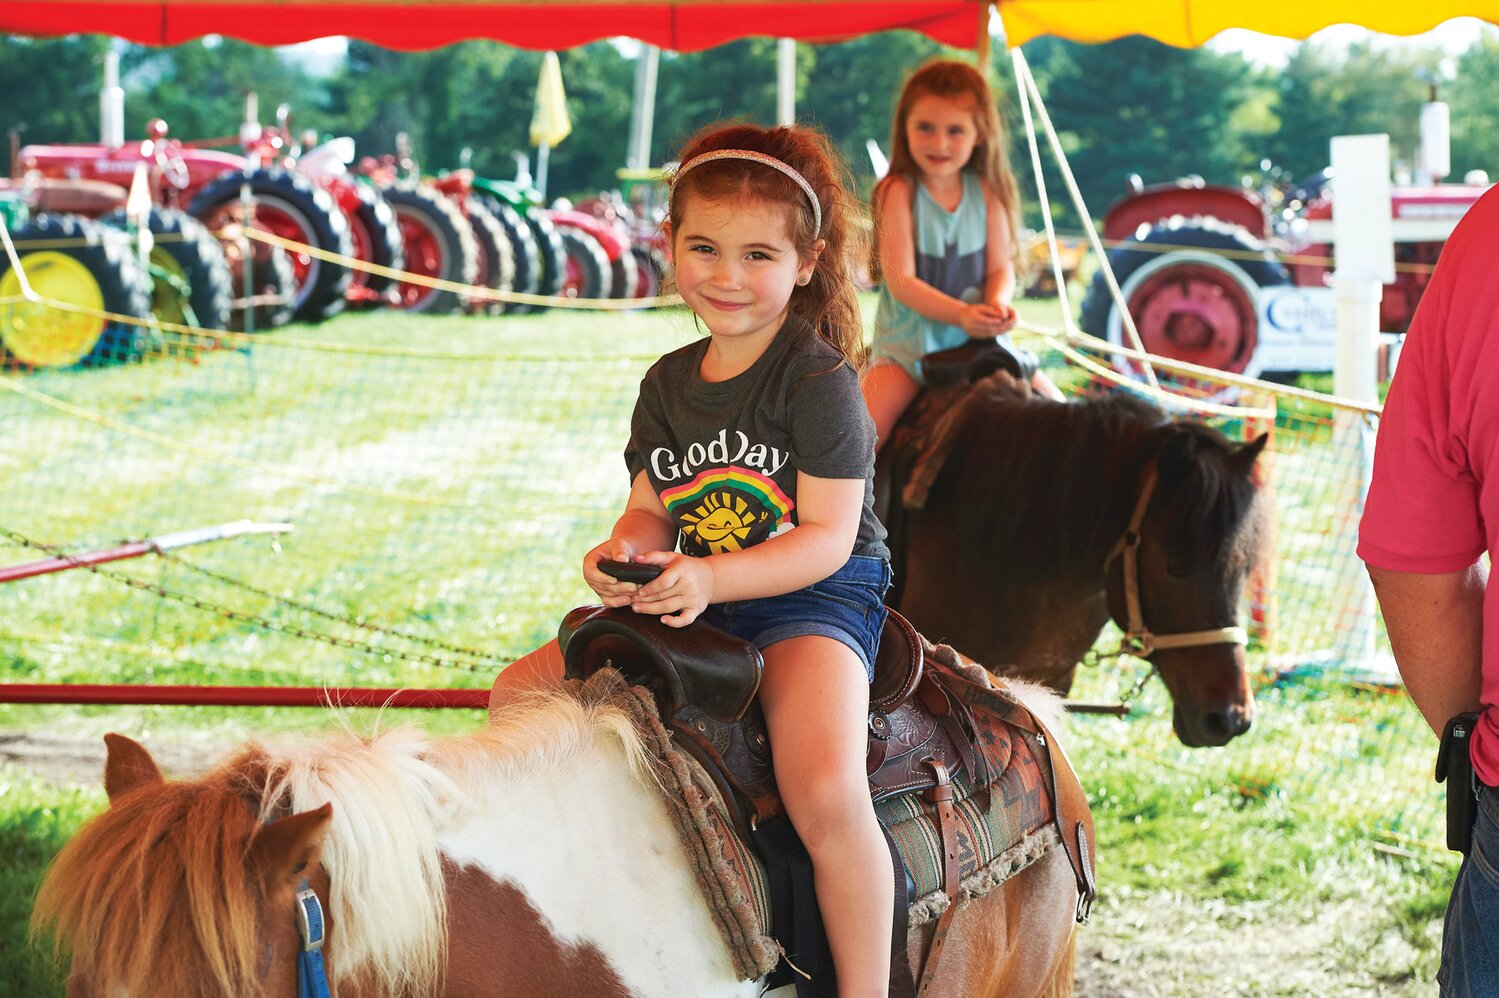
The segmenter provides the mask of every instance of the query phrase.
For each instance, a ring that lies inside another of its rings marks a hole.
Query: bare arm
[[[913,187],[905,177],[893,177],[880,194],[879,226],[876,236],[883,281],[897,301],[934,321],[959,327],[975,338],[992,337],[1004,331],[991,306],[967,304],[941,291],[918,277],[915,271],[916,251],[912,209]]]
[[[1458,713],[1479,708],[1482,648],[1482,616],[1486,577],[1482,567],[1476,564],[1462,571],[1442,574],[1423,574],[1392,571],[1368,566],[1399,670],[1411,697],[1433,731],[1440,733],[1448,719]]]
[[[866,486],[863,479],[823,479],[799,473],[797,481],[798,526],[745,550],[695,558],[663,551],[645,555],[636,560],[665,566],[661,577],[641,587],[632,604],[640,612],[668,615],[665,621],[679,627],[691,621],[710,603],[766,597],[795,591],[829,576],[847,561],[856,540]]]
[[[632,583],[622,583],[598,570],[598,562],[604,559],[631,561],[639,554],[650,551],[670,550],[675,547],[676,527],[651,485],[646,472],[642,471],[634,478],[626,508],[616,522],[609,540],[595,547],[584,556],[583,571],[585,581],[610,607],[628,604],[638,587]]]
[[[1009,313],[1012,327],[1015,311],[1012,302],[1016,287],[1016,276],[1014,266],[1014,235],[1011,231],[1009,214],[1005,207],[985,186],[987,215],[986,274],[984,301],[994,308]]]

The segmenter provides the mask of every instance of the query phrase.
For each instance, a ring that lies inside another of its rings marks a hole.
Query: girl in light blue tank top
[[[876,187],[871,201],[875,226],[875,274],[882,282],[869,368],[862,384],[881,445],[924,383],[921,360],[928,353],[957,346],[971,338],[992,338],[1010,331],[1017,318],[1011,303],[1015,288],[1018,188],[1004,153],[1007,139],[985,77],[967,63],[943,60],[922,66],[905,84],[893,122],[889,173]],[[1032,387],[1045,395],[1061,398],[1051,382],[1039,373]]]
[[[983,302],[987,274],[988,212],[982,183],[974,172],[965,170],[960,173],[961,199],[953,212],[940,205],[924,184],[918,184],[913,203],[912,233],[915,250],[915,278],[964,305]],[[888,282],[881,283],[872,362],[887,360],[898,364],[918,383],[922,383],[921,359],[925,354],[958,346],[970,337],[963,327],[928,315],[895,299]]]

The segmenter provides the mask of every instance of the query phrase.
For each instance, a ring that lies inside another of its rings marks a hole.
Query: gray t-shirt
[[[804,321],[791,317],[751,368],[728,380],[709,384],[698,371],[710,341],[706,338],[663,356],[643,377],[624,456],[632,481],[643,470],[679,530],[679,550],[694,556],[738,551],[796,525],[797,472],[828,479],[862,478],[866,484],[860,524],[852,554],[889,558],[884,529],[873,512],[874,427],[861,395],[856,373],[835,348],[818,337]]]

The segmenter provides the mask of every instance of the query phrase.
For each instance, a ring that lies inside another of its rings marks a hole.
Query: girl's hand
[[[714,585],[713,570],[706,560],[673,552],[657,551],[639,555],[635,560],[640,563],[661,566],[664,570],[658,578],[640,587],[630,602],[636,612],[660,615],[663,623],[673,627],[683,627],[695,620],[712,600]]]
[[[583,560],[583,574],[585,581],[601,599],[605,606],[620,607],[630,604],[639,586],[634,583],[622,582],[601,571],[598,566],[601,560],[632,561],[636,553],[634,546],[626,539],[614,538],[597,546],[586,554]]]
[[[969,303],[962,307],[959,324],[969,337],[977,339],[996,337],[1014,325],[1014,314],[1012,309],[1000,309],[985,303]]]
[[[1000,315],[1000,334],[1007,333],[1013,329],[1018,321],[1018,312],[1010,302],[992,302],[991,307]]]

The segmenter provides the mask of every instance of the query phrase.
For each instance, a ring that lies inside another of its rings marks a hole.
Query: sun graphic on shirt
[[[682,533],[689,538],[694,538],[714,554],[741,550],[756,527],[771,519],[770,515],[758,502],[753,503],[732,489],[720,489],[709,493],[690,511],[681,515]]]

